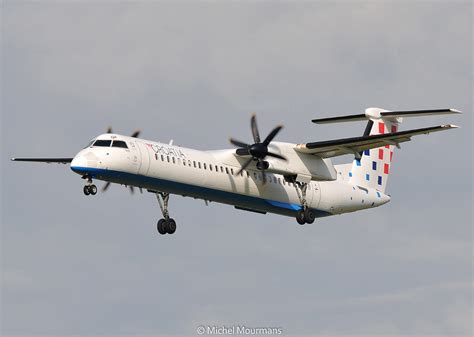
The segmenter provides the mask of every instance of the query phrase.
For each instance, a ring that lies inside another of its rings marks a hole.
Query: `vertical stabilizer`
[[[386,188],[388,177],[390,173],[395,145],[386,145],[386,146],[363,151],[360,159],[354,159],[350,173],[350,182],[360,186],[376,189],[384,193]],[[379,114],[388,110],[376,108],[370,108],[366,110],[366,115],[369,119],[364,135],[373,135],[397,132],[401,118],[385,118]]]

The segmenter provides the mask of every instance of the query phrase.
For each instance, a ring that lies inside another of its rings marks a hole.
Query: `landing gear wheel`
[[[159,206],[163,216],[163,219],[158,220],[157,227],[159,234],[167,234],[165,233],[171,234],[175,233],[176,229],[176,224],[175,220],[169,217],[168,205],[169,197],[169,193],[159,192],[155,192]]]
[[[168,234],[172,234],[175,233],[176,229],[176,223],[174,219],[170,218],[167,222],[165,227]]]
[[[296,221],[297,219],[298,224],[303,225],[306,223],[305,218],[305,214],[304,209],[303,211],[302,209],[298,211],[296,217]]]
[[[157,229],[159,233],[159,234],[163,235],[167,233],[165,226],[165,221],[164,219],[160,219],[157,224]]]
[[[89,191],[91,195],[96,195],[97,191],[97,189],[96,185],[90,185],[89,187]]]
[[[85,187],[84,185],[83,191],[86,196],[90,195],[91,193],[91,192],[88,185],[86,185]]]
[[[308,208],[304,210],[304,219],[306,223],[310,224],[314,223],[315,219],[315,215],[313,211],[309,208]]]

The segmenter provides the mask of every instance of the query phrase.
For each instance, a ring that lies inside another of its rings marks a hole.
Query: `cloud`
[[[79,2],[67,4],[7,2],[2,13],[3,32],[2,59],[2,333],[88,334],[193,334],[198,324],[282,325],[286,334],[331,335],[354,334],[467,335],[471,334],[472,202],[472,105],[471,4],[465,3],[295,3],[231,3],[113,3]],[[179,223],[175,237],[157,237],[155,226],[159,213],[153,194],[130,196],[122,186],[112,186],[107,193],[86,199],[81,192],[83,182],[65,166],[12,164],[8,160],[12,155],[37,156],[72,155],[109,125],[126,134],[142,125],[145,137],[203,149],[228,147],[228,136],[249,139],[248,118],[251,111],[257,111],[262,133],[281,121],[286,125],[279,140],[297,142],[360,135],[365,126],[352,124],[322,127],[310,124],[311,117],[360,112],[370,105],[393,109],[455,107],[467,112],[460,117],[435,120],[405,120],[404,128],[449,122],[461,123],[462,129],[415,139],[395,154],[395,167],[388,182],[393,201],[381,208],[318,220],[313,226],[297,226],[293,219],[273,215],[261,216],[187,198],[173,197],[170,210]]]

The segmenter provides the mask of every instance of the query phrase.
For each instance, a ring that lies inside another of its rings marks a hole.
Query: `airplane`
[[[388,177],[392,167],[394,148],[400,148],[400,143],[410,141],[413,136],[452,129],[459,127],[451,124],[401,131],[397,130],[404,118],[462,113],[454,109],[392,111],[379,108],[368,108],[361,114],[314,119],[313,123],[322,124],[362,121],[367,122],[363,136],[297,144],[273,141],[282,128],[281,124],[274,128],[263,141],[260,136],[255,114],[251,118],[252,145],[230,138],[230,143],[238,148],[210,151],[201,151],[174,145],[172,141],[168,144],[138,138],[140,131],[128,136],[113,133],[111,128],[90,141],[88,145],[73,157],[57,158],[12,158],[13,161],[39,162],[69,164],[72,171],[79,174],[86,182],[82,192],[87,196],[97,194],[97,186],[93,184],[93,179],[106,181],[103,192],[113,183],[128,186],[132,192],[134,187],[156,194],[162,217],[157,223],[157,231],[162,235],[176,233],[176,222],[170,215],[168,205],[171,194],[184,196],[231,205],[237,209],[264,214],[269,213],[295,217],[298,224],[311,224],[318,218],[378,207],[389,202],[392,198],[385,193]],[[330,158],[350,154],[355,158],[347,164],[334,165]]]

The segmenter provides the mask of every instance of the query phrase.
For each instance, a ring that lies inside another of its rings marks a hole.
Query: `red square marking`
[[[384,167],[384,172],[385,174],[389,174],[389,164],[386,164],[385,162]]]
[[[397,126],[396,125],[392,125],[391,127],[391,131],[392,133],[397,132]]]
[[[379,122],[378,124],[379,128],[379,134],[384,134],[384,126],[385,126],[383,122]]]
[[[380,160],[384,160],[383,159],[384,150],[383,149],[379,149],[378,153],[378,157]]]
[[[385,145],[385,148],[389,149],[390,147],[390,145]]]

